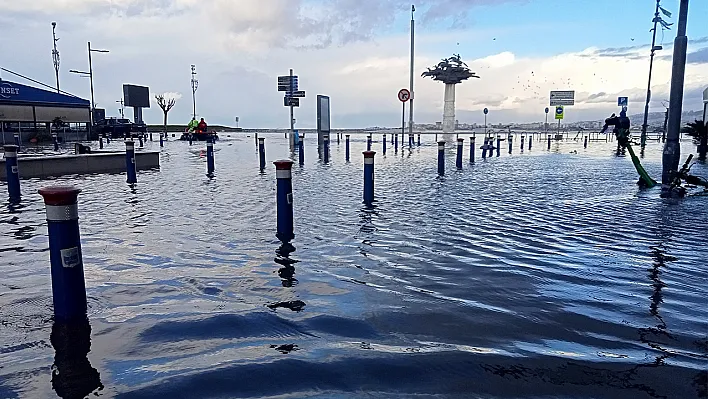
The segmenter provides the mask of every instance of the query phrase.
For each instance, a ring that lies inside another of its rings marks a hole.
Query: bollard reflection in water
[[[51,344],[55,351],[54,363],[52,367],[51,385],[53,389],[59,397],[66,399],[74,399],[83,398],[94,392],[96,396],[104,387],[100,379],[100,374],[90,363],[87,356],[90,351],[91,344],[90,339],[91,329],[88,319],[69,323],[59,322],[54,322],[51,332],[50,339]]]

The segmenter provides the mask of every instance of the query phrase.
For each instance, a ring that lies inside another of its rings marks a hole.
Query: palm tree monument
[[[430,77],[434,80],[445,83],[443,119],[442,128],[443,126],[443,133],[453,133],[455,130],[455,85],[471,77],[480,78],[473,72],[471,72],[467,65],[461,61],[459,54],[453,54],[452,57],[444,59],[433,68],[427,68],[428,70],[422,74],[422,77]]]

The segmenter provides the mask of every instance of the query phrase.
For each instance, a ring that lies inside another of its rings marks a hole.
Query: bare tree
[[[154,95],[158,105],[162,110],[164,115],[163,124],[163,130],[166,136],[167,132],[167,127],[168,113],[174,106],[177,98],[170,98],[166,100],[164,94]]]

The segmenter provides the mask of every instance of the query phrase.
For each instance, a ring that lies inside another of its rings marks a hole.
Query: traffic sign
[[[411,94],[409,90],[404,88],[405,89],[401,89],[398,93],[398,98],[400,101],[405,103],[406,102],[410,99],[410,94]]]
[[[545,109],[545,113],[548,114],[549,113],[549,109],[547,106]]]
[[[298,76],[296,75],[291,76],[287,75],[285,76],[278,76],[278,83],[281,84],[285,84],[290,82],[292,77],[292,81],[293,80],[296,81],[298,80]]]
[[[560,120],[562,120],[564,117],[564,110],[563,106],[556,106],[555,113],[555,119]]]
[[[284,106],[290,106],[299,107],[299,98],[298,98],[286,96],[284,98]]]
[[[574,91],[550,91],[550,104],[548,105],[555,106],[570,106],[574,105]]]
[[[488,108],[484,108],[483,111],[484,114],[487,115],[489,111]]]
[[[294,91],[291,95],[291,97],[302,98],[306,97],[305,92],[306,91]]]
[[[628,105],[628,97],[618,97],[618,106],[623,107],[627,107]]]

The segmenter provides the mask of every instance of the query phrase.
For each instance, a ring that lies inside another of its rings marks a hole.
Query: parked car
[[[93,128],[93,135],[97,136],[91,139],[97,139],[99,135],[104,136],[104,135],[111,138],[121,138],[128,137],[132,134],[145,133],[147,132],[147,126],[143,123],[132,123],[129,119],[117,118],[107,118],[97,122]]]

